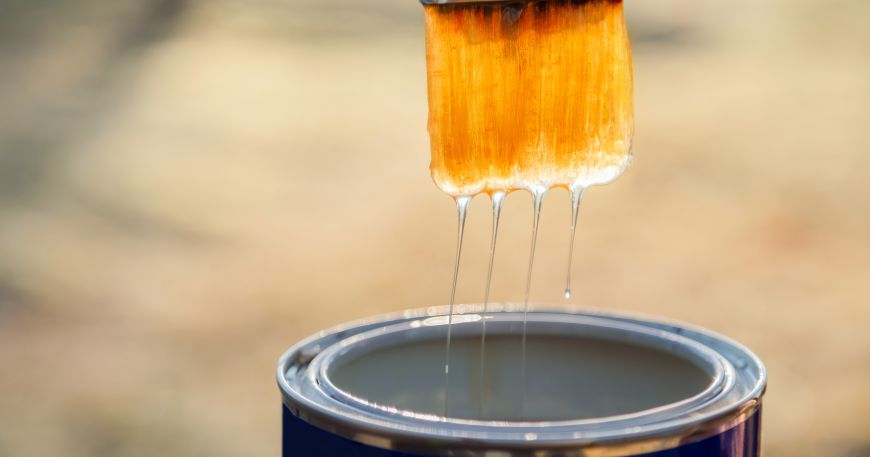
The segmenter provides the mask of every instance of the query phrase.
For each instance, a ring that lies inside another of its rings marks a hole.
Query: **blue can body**
[[[283,406],[282,457],[306,457],[311,456],[334,457],[423,457],[423,455],[383,449],[359,443],[316,427],[292,414],[287,407]],[[743,422],[716,435],[685,444],[675,448],[644,454],[638,454],[633,457],[759,457],[760,451],[761,411],[758,410]]]

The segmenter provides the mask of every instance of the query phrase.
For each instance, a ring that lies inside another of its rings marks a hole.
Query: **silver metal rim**
[[[448,418],[393,408],[369,402],[342,389],[334,384],[330,375],[333,365],[338,357],[349,357],[354,352],[361,351],[359,343],[366,342],[376,347],[389,345],[377,343],[400,332],[428,329],[435,339],[442,335],[445,323],[435,322],[429,325],[417,326],[411,325],[419,321],[404,322],[374,329],[355,335],[339,342],[326,349],[317,356],[318,362],[307,371],[310,382],[320,388],[328,399],[334,399],[340,404],[348,405],[373,413],[409,418],[441,424],[447,423],[462,426],[467,430],[472,427],[485,433],[492,433],[496,427],[503,432],[509,427],[519,435],[537,429],[575,429],[581,427],[626,425],[634,426],[702,406],[713,399],[734,382],[733,368],[720,356],[709,348],[679,335],[673,335],[660,330],[653,330],[634,324],[605,322],[601,318],[581,316],[579,323],[576,315],[572,326],[582,326],[587,329],[586,335],[611,340],[626,341],[625,336],[630,336],[633,342],[643,340],[649,346],[680,353],[679,355],[692,361],[711,375],[711,382],[700,392],[686,399],[633,413],[594,419],[551,421],[486,421],[466,419]],[[558,324],[558,315],[547,315],[547,319],[537,319],[538,315],[531,313],[528,320],[530,334],[551,333],[553,328],[536,329],[536,325],[551,326]],[[488,319],[488,335],[509,334],[494,327],[501,320],[509,323],[515,320],[506,319],[507,313],[494,313]],[[461,336],[462,325],[480,321],[474,320],[454,324],[454,336]],[[612,330],[622,330],[622,334],[606,333]]]
[[[438,307],[396,313],[356,322],[321,332],[295,345],[282,356],[276,374],[285,404],[293,414],[319,427],[350,439],[376,446],[439,455],[456,455],[483,456],[488,449],[544,450],[544,455],[588,455],[589,449],[595,448],[595,455],[608,456],[627,455],[640,450],[647,452],[675,447],[689,439],[693,440],[718,433],[743,421],[757,410],[766,385],[766,372],[760,360],[746,348],[725,337],[697,327],[635,316],[586,310],[582,311],[536,308],[529,312],[530,316],[570,316],[601,319],[623,325],[631,325],[666,332],[676,341],[690,340],[719,354],[725,359],[726,386],[711,400],[705,402],[689,414],[684,408],[677,415],[658,414],[661,420],[631,424],[631,417],[623,421],[600,422],[591,428],[588,423],[509,423],[510,427],[493,427],[485,421],[444,420],[434,417],[413,417],[398,411],[389,412],[344,403],[321,393],[314,392],[303,384],[292,384],[289,379],[298,376],[294,369],[307,366],[317,353],[329,351],[328,347],[319,347],[329,339],[331,345],[375,329],[383,329],[409,322],[443,315],[445,308]],[[517,312],[517,305],[489,306],[492,313]],[[479,305],[456,306],[460,313],[479,311]],[[509,452],[503,455],[524,455]]]

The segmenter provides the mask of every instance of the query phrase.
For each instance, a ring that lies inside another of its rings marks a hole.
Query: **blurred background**
[[[376,313],[447,303],[454,250],[455,208],[429,179],[422,9],[414,0],[0,0],[0,456],[199,456],[278,455],[280,402],[272,371],[279,355],[293,342],[322,328]],[[770,369],[763,442],[768,456],[870,457],[870,2],[859,0],[626,1],[635,52],[637,130],[634,165],[616,183],[587,192],[578,229],[572,304],[658,315],[702,325],[736,338],[758,352]],[[570,209],[565,192],[556,190],[545,202],[532,296],[537,303],[568,304],[562,297]],[[531,222],[530,197],[518,192],[507,199],[494,280],[494,300],[521,300]],[[481,196],[472,205],[458,301],[481,301],[489,233],[489,202]]]

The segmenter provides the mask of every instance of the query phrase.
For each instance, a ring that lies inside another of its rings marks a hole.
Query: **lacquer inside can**
[[[284,455],[351,455],[369,456],[420,455],[505,456],[595,456],[663,455],[757,456],[760,403],[766,381],[763,365],[750,351],[736,343],[706,330],[643,318],[593,312],[534,310],[528,313],[525,375],[521,371],[521,332],[524,313],[508,306],[487,314],[486,351],[481,351],[482,316],[476,306],[465,306],[453,325],[449,387],[445,385],[444,367],[446,320],[442,309],[416,310],[328,330],[301,342],[284,355],[277,370],[285,408]],[[680,454],[655,454],[679,450]]]

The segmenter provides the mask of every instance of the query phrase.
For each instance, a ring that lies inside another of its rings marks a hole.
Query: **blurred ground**
[[[454,208],[428,179],[422,12],[416,1],[287,0],[215,1],[156,0],[0,0],[0,451],[0,456],[276,455],[279,447],[279,395],[272,376],[275,360],[290,343],[323,327],[371,314],[446,302],[453,254]],[[577,303],[666,316],[713,328],[748,344],[766,361],[770,374],[763,443],[769,456],[870,456],[870,128],[870,3],[859,0],[682,1],[628,1],[636,58],[637,132],[634,165],[619,182],[588,192],[579,226],[575,272]],[[532,298],[541,303],[561,303],[569,208],[564,192],[554,192],[546,202]],[[521,298],[530,223],[528,195],[509,196],[494,281],[496,300]],[[481,300],[489,225],[486,200],[473,204],[459,301]]]

